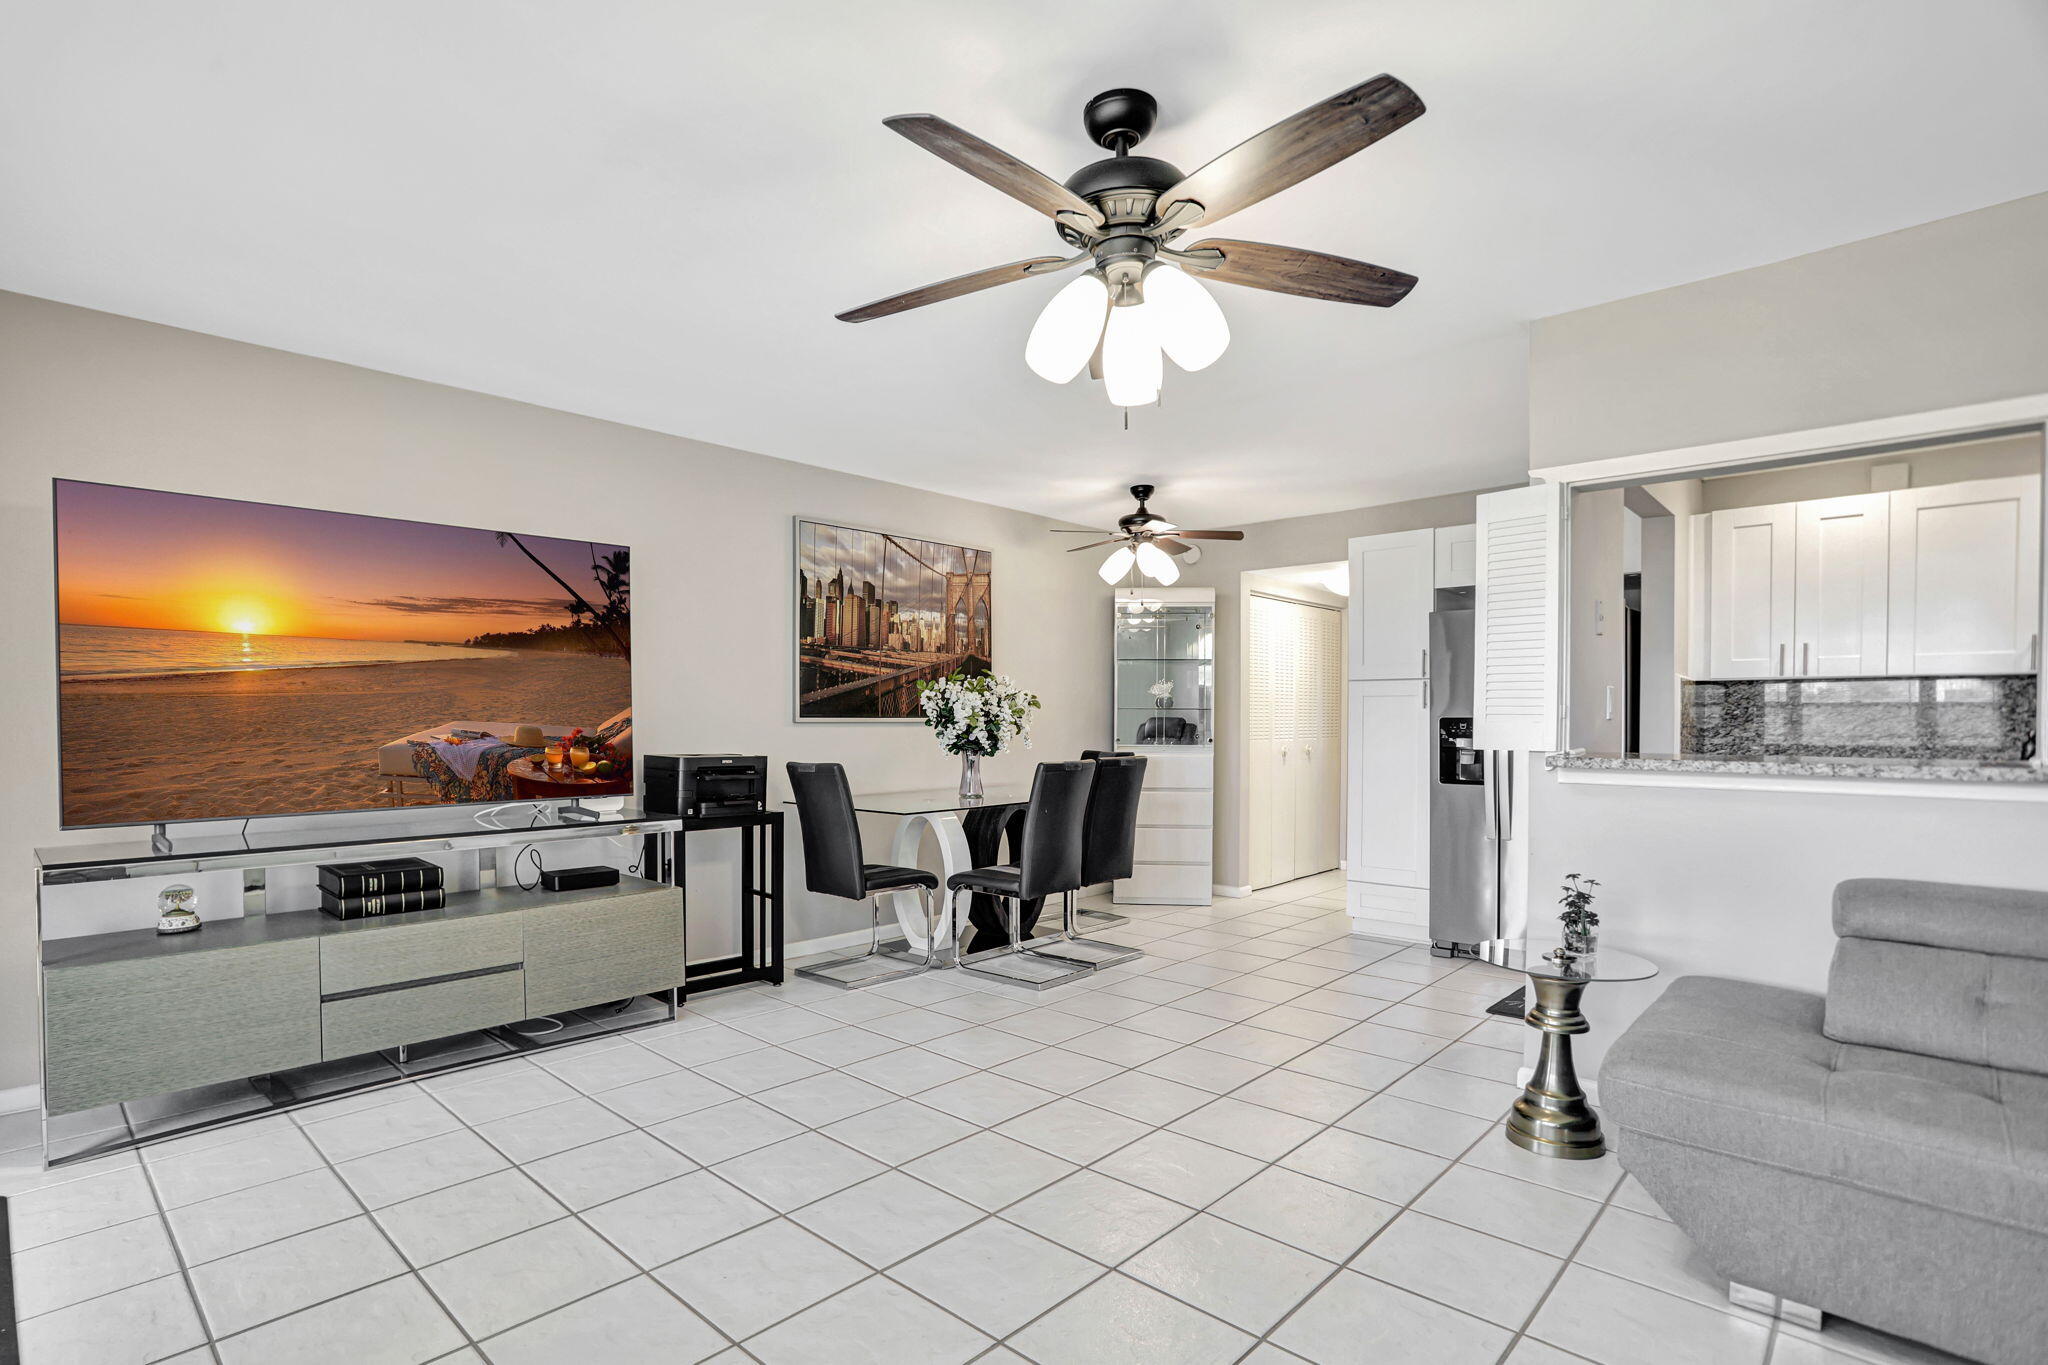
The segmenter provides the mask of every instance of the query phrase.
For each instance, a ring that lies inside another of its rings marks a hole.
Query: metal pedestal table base
[[[1589,1105],[1574,1071],[1570,1037],[1588,1031],[1589,1025],[1578,1007],[1586,982],[1530,976],[1536,1000],[1525,1021],[1541,1031],[1539,1051],[1534,1071],[1506,1122],[1507,1138],[1518,1146],[1538,1154],[1569,1159],[1593,1159],[1605,1154],[1604,1140],[1595,1111]]]

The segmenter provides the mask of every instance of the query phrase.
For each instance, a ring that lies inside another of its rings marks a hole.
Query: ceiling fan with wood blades
[[[1089,100],[1082,119],[1091,138],[1113,155],[1083,167],[1062,184],[948,121],[924,113],[889,117],[884,124],[942,159],[1045,215],[1074,254],[1019,260],[900,293],[836,315],[845,322],[865,322],[1011,282],[1087,267],[1049,300],[1026,342],[1026,363],[1044,379],[1065,384],[1085,369],[1103,381],[1112,402],[1128,408],[1157,401],[1166,356],[1190,372],[1214,363],[1229,343],[1228,323],[1198,278],[1322,300],[1386,307],[1401,301],[1417,282],[1413,275],[1316,251],[1219,237],[1174,245],[1190,228],[1205,226],[1327,169],[1422,115],[1425,106],[1404,82],[1382,73],[1262,131],[1189,174],[1160,159],[1130,154],[1155,126],[1157,101],[1141,89],[1112,89]]]
[[[1072,554],[1110,544],[1117,545],[1098,571],[1105,582],[1113,584],[1126,577],[1133,568],[1166,587],[1178,580],[1180,568],[1175,559],[1191,564],[1200,557],[1194,540],[1241,541],[1245,533],[1233,530],[1197,530],[1180,528],[1152,511],[1146,505],[1156,488],[1150,484],[1137,484],[1128,490],[1137,501],[1137,510],[1118,519],[1116,532],[1068,551]],[[1102,533],[1055,528],[1055,534],[1098,534]]]

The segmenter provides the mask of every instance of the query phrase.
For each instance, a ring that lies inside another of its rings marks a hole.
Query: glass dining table
[[[897,821],[888,862],[898,866],[918,866],[927,831],[937,843],[941,865],[941,906],[935,943],[927,933],[918,894],[911,890],[886,892],[910,950],[920,954],[931,953],[942,962],[958,935],[944,890],[945,881],[957,872],[998,862],[1004,832],[1029,801],[1031,782],[987,783],[984,796],[962,797],[954,787],[853,794],[853,808],[860,814],[894,817]],[[1027,933],[1037,911],[1036,901],[1025,904],[1022,921]],[[975,920],[992,928],[1000,923],[991,906]]]

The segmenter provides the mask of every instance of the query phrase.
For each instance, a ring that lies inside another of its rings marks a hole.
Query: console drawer
[[[319,994],[318,957],[313,940],[299,940],[204,951],[174,950],[127,960],[47,968],[44,979],[46,1112],[58,1115],[210,1083],[309,1065],[320,1058],[315,1009]]]
[[[517,968],[434,983],[324,1001],[321,1008],[322,1056],[329,1061],[407,1043],[415,1043],[513,1022],[526,1016],[523,973]]]
[[[321,992],[327,996],[521,963],[523,950],[520,914],[514,913],[427,918],[412,922],[372,919],[348,922],[346,928],[327,933],[320,940]],[[414,913],[442,917],[446,912],[428,911]]]
[[[685,973],[684,899],[680,888],[651,886],[646,891],[536,907],[524,911],[527,1014],[537,1017],[682,985]]]

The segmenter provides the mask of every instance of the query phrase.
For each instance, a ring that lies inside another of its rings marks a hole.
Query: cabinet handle
[[[1778,647],[1777,676],[1785,676],[1786,668],[1786,644],[1781,641]]]
[[[1810,673],[1810,642],[1802,642],[1801,649],[1800,672],[1802,676]]]
[[[1429,651],[1425,647],[1421,652],[1421,662],[1419,676],[1425,679],[1429,677]]]
[[[1425,676],[1422,680],[1424,685],[1421,692],[1421,706],[1426,712],[1430,706],[1430,690],[1431,686],[1429,678]]]

